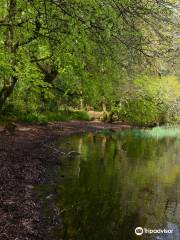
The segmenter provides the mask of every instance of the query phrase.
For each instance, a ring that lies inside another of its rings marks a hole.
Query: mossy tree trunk
[[[3,107],[8,97],[11,95],[18,80],[16,76],[15,75],[16,58],[17,48],[15,42],[15,33],[16,13],[16,0],[11,0],[9,1],[8,10],[8,14],[6,18],[5,16],[5,20],[4,20],[7,26],[6,36],[4,46],[11,57],[10,63],[12,71],[12,76],[7,79],[8,80],[4,82],[4,86],[2,88],[0,92],[0,110]]]

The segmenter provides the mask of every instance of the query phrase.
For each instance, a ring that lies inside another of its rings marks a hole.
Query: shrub
[[[135,79],[132,83],[127,85],[121,90],[120,95],[120,100],[112,107],[111,112],[109,116],[109,121],[120,120],[131,124],[138,125],[154,125],[163,124],[167,122],[179,121],[180,117],[180,84],[175,77],[152,78],[143,77]]]

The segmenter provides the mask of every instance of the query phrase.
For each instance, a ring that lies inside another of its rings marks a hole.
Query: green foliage
[[[1,115],[0,117],[0,121],[1,125],[4,125],[6,122],[19,121],[30,123],[47,124],[48,122],[55,121],[65,121],[78,120],[89,121],[90,119],[88,113],[84,111],[70,110],[63,110],[56,112],[49,112],[43,113],[37,112],[31,113],[15,112],[13,108],[13,106],[9,106],[8,110],[6,107],[6,115]]]
[[[62,111],[55,112],[37,113],[39,112],[31,113],[23,115],[20,114],[17,119],[18,120],[25,122],[34,123],[47,123],[53,121],[64,121],[77,120],[81,120],[88,121],[89,119],[89,118],[88,114],[84,111],[66,110],[60,110]]]
[[[108,112],[114,107],[113,112],[116,112],[116,118],[135,124],[148,124],[166,121],[164,115],[168,108],[168,117],[175,122],[179,121],[179,100],[170,96],[170,92],[175,90],[176,86],[167,85],[170,90],[166,90],[166,83],[160,93],[152,76],[157,75],[165,66],[170,64],[171,60],[166,61],[166,57],[173,58],[174,49],[176,24],[172,19],[176,19],[176,15],[173,9],[176,5],[176,1],[162,4],[155,0],[148,2],[132,0],[114,1],[103,0],[91,1],[76,0],[52,1],[48,0],[43,1],[1,0],[0,5],[0,109],[9,114],[8,106],[13,106],[12,113],[21,114],[35,121],[43,121],[45,112],[57,112],[64,107],[72,107],[76,109],[90,109],[101,111],[105,108]],[[138,73],[143,73],[149,77],[134,79]],[[119,105],[113,103],[120,101]]]
[[[133,81],[130,85],[124,87],[121,91],[120,96],[121,98],[117,105],[113,108],[110,115],[112,119],[124,121],[132,124],[139,125],[150,125],[163,124],[167,122],[172,122],[175,118],[177,122],[178,117],[179,119],[180,113],[179,108],[180,104],[179,100],[180,94],[180,84],[176,78],[168,76],[170,77],[155,78],[151,77],[139,77]]]

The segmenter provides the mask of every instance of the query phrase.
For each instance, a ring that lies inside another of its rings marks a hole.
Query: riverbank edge
[[[15,129],[11,130],[0,127],[0,189],[0,212],[1,216],[0,223],[0,239],[6,240],[36,240],[47,240],[47,232],[50,227],[48,222],[42,214],[41,209],[43,203],[35,198],[33,191],[34,186],[40,185],[46,183],[48,180],[48,166],[60,164],[59,155],[48,145],[55,141],[60,137],[88,132],[107,131],[115,132],[132,128],[132,126],[115,123],[113,124],[97,122],[77,121],[71,121],[67,122],[53,122],[43,126],[44,125],[24,124],[16,123]]]

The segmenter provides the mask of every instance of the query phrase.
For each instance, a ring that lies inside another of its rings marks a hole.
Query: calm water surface
[[[56,199],[55,204],[63,220],[61,227],[56,228],[54,234],[54,238],[60,240],[134,240],[138,239],[171,240],[180,240],[180,141],[180,129],[163,129],[157,128],[152,130],[138,130],[124,131],[120,134],[88,134],[68,137],[58,142],[58,147],[67,153],[71,151],[78,151],[80,155],[72,153],[70,157],[65,157],[65,163],[60,172],[62,179],[58,186],[58,195]],[[141,236],[136,236],[134,231],[137,226],[149,229],[169,229],[173,230],[173,234],[144,234]]]

